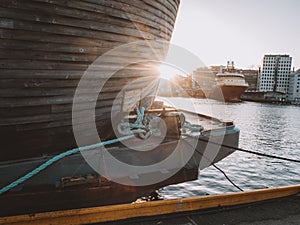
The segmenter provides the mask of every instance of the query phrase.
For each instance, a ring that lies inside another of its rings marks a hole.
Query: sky
[[[217,65],[226,65],[228,60],[233,60],[237,68],[257,68],[261,63],[262,58],[264,54],[288,54],[293,57],[293,66],[296,69],[300,68],[300,0],[181,0],[181,2],[172,38],[171,43],[178,45],[197,55],[203,62],[206,66]]]

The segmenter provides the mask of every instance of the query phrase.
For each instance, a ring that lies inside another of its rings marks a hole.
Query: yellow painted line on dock
[[[255,202],[277,198],[284,197],[291,195],[295,195],[300,193],[300,185],[295,185],[293,186],[289,186],[243,192],[206,196],[169,200],[165,200],[132,204],[127,204],[107,206],[88,208],[41,213],[30,215],[25,215],[5,217],[0,218],[0,224],[7,225],[13,224],[32,225],[59,225],[63,224],[68,225],[74,225],[95,223],[111,221],[147,216],[152,216],[179,212],[183,212],[217,207],[222,206],[230,206]]]

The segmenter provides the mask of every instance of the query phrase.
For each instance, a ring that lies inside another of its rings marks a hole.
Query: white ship
[[[214,86],[210,97],[215,99],[229,101],[240,101],[241,96],[248,87],[248,83],[246,83],[244,75],[239,73],[235,72],[234,67],[232,61],[232,70],[229,70],[228,66],[227,65],[228,70],[227,71],[229,72],[222,72],[222,67],[220,67],[220,72],[216,74],[216,83]]]

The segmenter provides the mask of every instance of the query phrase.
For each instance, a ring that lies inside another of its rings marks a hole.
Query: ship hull
[[[149,108],[155,96],[159,79],[157,64],[151,61],[161,61],[166,56],[168,45],[166,41],[152,44],[152,40],[170,41],[179,5],[179,0],[150,0],[137,1],[113,0],[57,1],[40,0],[24,1],[20,0],[10,1],[0,1],[1,18],[0,25],[1,52],[0,79],[0,133],[1,137],[0,166],[0,187],[2,188],[33,170],[54,156],[78,146],[74,134],[74,127],[78,128],[84,139],[79,147],[99,143],[94,137],[90,127],[93,123],[102,141],[116,138],[111,123],[118,124],[126,114],[134,108],[136,104],[129,106],[133,98],[139,106]],[[0,215],[14,215],[22,213],[29,213],[130,202],[161,187],[171,184],[197,179],[198,172],[206,146],[207,136],[197,144],[195,153],[187,163],[180,168],[177,164],[168,170],[163,169],[130,177],[122,178],[132,181],[132,185],[127,185],[106,179],[92,168],[82,154],[78,153],[61,159],[29,179],[0,195]],[[187,137],[183,140],[176,140],[162,143],[155,150],[154,159],[162,160],[170,155],[179,141],[182,145],[178,153],[183,154],[190,149],[189,141],[194,138]],[[110,154],[116,157],[123,157],[131,162],[137,162],[141,159],[149,160],[146,164],[153,164],[152,157],[142,156],[142,152],[133,150],[122,145],[107,146]],[[147,185],[134,185],[139,179],[146,180],[153,176],[174,171],[169,178]],[[218,161],[232,153],[233,149],[222,147],[220,152],[218,148],[211,148],[210,151],[218,151],[208,155],[216,155],[212,162]],[[225,144],[236,147],[238,143],[238,130],[225,135]],[[75,109],[73,104],[77,88],[86,74],[92,74],[83,84]],[[85,112],[91,109],[91,100],[95,100],[94,118],[89,118]],[[113,52],[125,44],[130,51]],[[91,99],[100,88],[99,83],[103,84],[96,99]],[[129,59],[132,63],[124,66],[123,62]],[[206,162],[204,168],[211,164]]]
[[[148,1],[124,1],[120,0],[104,1],[89,0],[85,1],[17,1],[0,1],[1,18],[0,25],[0,56],[1,60],[0,71],[0,126],[1,144],[0,161],[30,158],[66,151],[77,146],[73,133],[72,122],[72,109],[75,91],[80,80],[97,59],[117,47],[139,41],[159,40],[164,41],[170,40],[176,17],[179,1],[162,0]],[[129,90],[139,90],[147,95],[138,99],[147,109],[153,100],[157,89],[159,72],[154,67],[141,63],[130,65],[125,68],[120,68],[107,80],[107,75],[125,59],[130,58],[137,61],[145,59],[149,60],[162,60],[166,53],[166,44],[160,47],[143,44],[130,52],[106,57],[105,65],[94,71],[93,83],[105,83],[96,101],[94,122],[102,140],[108,139],[113,136],[111,125],[111,120],[121,119],[122,106],[127,104],[124,100],[124,87],[129,86]],[[79,109],[83,111],[89,108],[89,96],[93,94],[91,86],[85,86],[81,99]],[[80,121],[84,124],[74,124],[82,127],[82,133],[89,137],[88,122]],[[117,97],[120,103],[116,103],[113,110],[112,106]],[[127,95],[127,99],[136,98],[136,91],[134,96]],[[86,143],[92,144],[94,140],[87,140]],[[134,83],[139,77],[144,79]]]
[[[162,144],[155,149],[157,151],[153,156],[153,153],[134,151],[124,147],[116,146],[107,148],[109,152],[131,161],[140,161],[141,157],[147,161],[145,163],[151,164],[153,159],[160,161],[174,153],[174,146],[181,146],[177,154],[181,156],[191,150],[194,152],[191,158],[182,168],[176,163],[170,167],[148,173],[142,173],[132,177],[126,177],[121,179],[131,180],[132,184],[130,186],[111,181],[106,179],[100,175],[96,175],[94,170],[87,164],[80,154],[76,154],[62,160],[41,173],[10,191],[0,196],[0,215],[4,216],[66,209],[70,209],[133,202],[139,197],[146,196],[162,187],[187,181],[198,179],[198,170],[203,169],[219,161],[234,152],[234,149],[225,146],[238,147],[239,137],[239,130],[232,125],[222,129],[207,131],[208,134],[197,138],[198,140],[194,151],[191,144],[195,142],[195,137],[185,137],[179,140],[170,141]],[[42,158],[29,161],[19,162],[12,163],[8,165],[0,165],[1,171],[5,175],[1,181],[2,185],[21,175],[25,170],[28,171],[48,159]],[[165,174],[169,173],[173,174],[166,179],[156,183],[144,186],[133,186],[141,180],[151,180],[155,177],[159,177],[162,173]],[[217,143],[227,145],[220,147]],[[151,157],[144,156],[151,153]]]
[[[212,98],[218,100],[226,101],[231,102],[238,102],[242,100],[240,98],[247,88],[247,86],[239,86],[221,85],[223,86],[219,86],[215,87],[210,96]]]

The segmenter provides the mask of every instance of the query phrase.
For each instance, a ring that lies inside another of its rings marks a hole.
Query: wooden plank
[[[59,70],[63,71],[78,70],[85,71],[91,64],[86,62],[82,63],[83,62],[70,62],[64,61],[66,62],[62,63],[59,61],[34,60],[27,59],[1,59],[0,69],[29,70]],[[117,62],[113,62],[111,62],[110,58],[109,60],[102,63],[105,67],[109,68],[113,68],[117,67],[117,68],[121,69],[124,64],[124,63],[129,62],[125,59],[121,60],[120,58],[119,67]],[[93,66],[94,70],[98,72],[101,72],[102,67]],[[108,70],[104,70],[105,73]]]
[[[1,108],[7,107],[18,109],[14,107],[33,106],[41,106],[46,105],[61,104],[65,104],[72,103],[74,98],[73,96],[50,96],[48,97],[41,97],[34,99],[36,98],[29,97],[19,98],[15,98],[7,99],[9,98],[3,99],[5,98],[0,99],[0,102]],[[77,100],[80,102],[87,102],[91,101],[89,96],[80,96],[82,97]]]
[[[23,59],[17,59],[1,59],[0,69],[21,69],[46,70],[44,69],[53,70],[86,70],[94,61],[60,61],[59,58],[50,60],[48,59],[29,59],[31,58]],[[119,64],[119,70],[131,59],[127,59],[124,56],[116,57],[111,56],[110,58],[104,58],[101,60],[101,64],[107,67],[117,67]],[[128,54],[128,58],[132,58],[132,61],[138,62],[143,60],[143,58],[137,58],[134,56],[130,57]],[[153,57],[153,60],[160,60],[160,58]],[[98,66],[98,71],[101,71],[102,66]],[[151,59],[148,57],[144,59],[146,60]],[[145,57],[148,55],[145,53]],[[96,66],[93,67],[96,68]]]
[[[32,69],[28,68],[27,70],[23,69],[16,68],[14,69],[1,69],[1,78],[6,79],[15,79],[17,83],[19,79],[39,79],[44,80],[42,79],[67,80],[77,79],[81,79],[86,70],[76,70],[72,69],[66,70],[57,70],[37,69]],[[139,65],[135,65],[134,68],[130,67],[125,68],[118,72],[113,75],[114,78],[120,78],[124,77],[131,78],[145,77],[150,75],[154,77],[158,77],[159,73],[156,68]],[[96,79],[99,78],[105,78],[109,76],[116,66],[112,65],[107,68],[103,67],[98,70],[94,69],[88,71],[89,77]]]
[[[2,135],[7,138],[3,143],[3,148],[8,150],[0,152],[2,161],[16,159],[28,158],[32,157],[43,156],[43,154],[53,154],[70,149],[76,147],[76,143],[74,137],[71,133],[63,132],[65,133],[56,133],[56,135],[41,136],[37,130],[37,135],[28,136],[29,138],[33,138],[32,140],[24,139],[25,135],[20,138],[18,136],[13,138]],[[21,149],[23,150],[18,152],[14,151],[15,148]],[[55,142],[55,145],[52,144]]]
[[[26,130],[17,132],[13,132],[7,129],[2,130],[0,126],[0,132],[2,139],[2,148],[7,151],[0,151],[0,157],[2,161],[12,160],[25,158],[38,157],[44,155],[51,155],[71,149],[77,147],[76,141],[75,141],[73,133],[73,127],[70,125],[66,125],[64,126],[62,121],[61,126],[44,128],[44,130],[39,129],[35,130]],[[98,129],[98,134],[102,140],[106,140],[111,134],[111,129],[109,125],[110,118],[111,112],[110,112],[101,117],[101,120],[96,120],[95,123]],[[90,127],[88,123],[83,123],[85,124],[80,125],[82,136],[87,142],[87,144],[93,144],[95,140],[90,140]],[[23,151],[14,151],[17,149]]]
[[[62,53],[75,56],[86,56],[87,59],[90,56],[99,56],[111,50],[111,46],[109,47],[97,47],[97,44],[92,44],[87,46],[77,45],[76,46],[77,42],[73,43],[66,44],[56,43],[47,42],[47,43],[35,41],[21,40],[11,40],[3,39],[0,48],[4,50],[13,52],[17,50],[29,50],[37,54],[40,52],[49,52],[50,55],[54,53],[51,52],[57,52],[58,55]],[[106,57],[118,57],[122,56],[135,58],[139,59],[140,57],[145,58],[153,55],[153,58],[160,58],[166,55],[167,48],[163,49],[164,45],[160,44],[151,43],[151,49],[145,44],[140,43],[136,43],[131,46],[130,54],[122,48],[116,55],[116,51],[110,51],[110,55],[106,55]],[[18,53],[22,55],[22,52]],[[18,55],[14,56],[18,58]],[[81,61],[86,61],[85,59]],[[90,59],[90,61],[94,59]]]
[[[166,21],[152,14],[146,13],[144,8],[142,13],[137,13],[142,10],[137,10],[132,7],[130,3],[125,4],[121,4],[120,1],[110,1],[105,7],[105,1],[97,2],[98,4],[81,1],[73,0],[69,0],[67,5],[69,8],[73,8],[88,11],[95,12],[113,17],[121,18],[125,20],[129,20],[133,22],[143,23],[148,26],[155,28],[162,26],[169,29],[171,32],[173,29],[173,24],[170,24]],[[53,0],[50,4],[55,4],[63,6],[67,4],[58,0]],[[41,2],[45,2],[48,0],[35,0]],[[126,13],[124,13],[124,9],[126,9]],[[145,5],[144,3],[144,7],[146,7]]]
[[[115,17],[119,17],[126,20],[130,20],[134,22],[144,23],[146,25],[156,29],[161,27],[168,28],[171,33],[173,29],[173,25],[168,23],[159,17],[160,12],[153,11],[149,13],[145,11],[145,4],[141,1],[133,1],[129,3],[123,0],[124,4],[120,0],[114,1],[92,1],[94,2],[89,1],[85,1],[70,0],[68,7],[72,7],[83,10],[86,10],[99,13],[103,13],[110,16]],[[53,1],[54,4],[61,4],[61,1]],[[139,8],[135,8],[136,4],[140,5]],[[143,14],[137,13],[142,10]],[[152,20],[155,16],[156,20]],[[101,9],[107,9],[104,11]],[[39,0],[44,1],[46,0]],[[123,12],[126,11],[126,13]]]
[[[23,124],[27,124],[45,122],[52,122],[52,121],[68,119],[70,120],[72,119],[72,111],[68,111],[70,112],[62,112],[47,114],[34,115],[14,117],[10,118],[2,118],[0,122],[0,126],[16,125]],[[114,100],[103,101],[99,102],[98,108],[95,109],[95,116],[101,118],[102,112],[103,114],[103,108],[101,108],[107,106],[107,110],[111,110],[111,105],[112,105],[114,101],[121,101],[122,98],[118,99],[114,99]],[[88,111],[84,109],[81,110],[83,111],[77,112],[78,117],[84,122],[85,118],[81,118],[80,115],[86,115]],[[73,116],[75,119],[76,117]]]
[[[99,51],[97,54],[77,53],[44,51],[40,50],[33,51],[33,50],[29,51],[10,49],[2,49],[0,52],[0,59],[4,59],[8,60],[11,59],[28,60],[51,61],[55,61],[61,64],[71,62],[85,63],[89,65],[97,59],[101,55],[105,53],[105,51]],[[134,51],[129,53],[124,51],[120,52],[118,56],[111,55],[107,60],[114,64],[120,63],[128,59],[132,59],[132,61],[140,61],[144,59],[151,59],[159,61],[163,58],[164,53],[158,54],[154,56],[152,50],[146,49],[143,52],[141,48],[141,51]],[[126,59],[123,58],[126,57]]]
[[[73,108],[72,109],[73,105],[74,104],[71,103],[67,104],[53,104],[38,106],[27,106],[29,105],[18,107],[0,107],[0,117],[3,118],[7,118],[31,116],[37,115],[52,114],[64,112],[72,112]],[[114,100],[118,93],[107,93],[107,94],[104,99],[102,95],[97,102],[95,108],[99,108],[103,107],[103,102],[111,100],[111,101]],[[86,109],[90,107],[90,105],[86,102],[82,102],[76,109],[76,111],[78,111]]]
[[[111,29],[111,32],[94,30],[77,27],[72,27],[53,23],[51,24],[46,24],[37,22],[33,22],[21,20],[11,19],[11,21],[13,24],[13,30],[28,30],[32,31],[49,33],[54,34],[66,35],[76,37],[83,37],[88,38],[92,37],[98,39],[113,41],[128,42],[141,40],[141,36],[137,37],[131,36],[129,31],[126,29],[124,29],[123,34],[115,33]],[[7,28],[4,24],[0,23],[0,27]],[[75,39],[72,41],[76,41]]]
[[[11,51],[20,49],[22,50],[39,51],[54,52],[75,53],[86,54],[99,55],[102,51],[102,53],[106,52],[111,49],[107,47],[89,46],[75,45],[75,43],[71,45],[68,45],[60,43],[53,43],[49,42],[47,43],[34,41],[22,40],[18,40],[2,39],[1,42],[0,48],[3,49],[10,49]]]
[[[0,130],[1,136],[6,139],[3,139],[3,144],[5,144],[7,139],[9,141],[9,145],[21,145],[28,142],[28,148],[33,148],[38,150],[40,146],[33,146],[35,145],[30,146],[30,141],[34,142],[37,138],[42,142],[46,138],[52,136],[69,135],[73,136],[73,127],[71,118],[67,119],[57,120],[51,122],[47,121],[48,122],[42,122],[34,124],[35,123],[29,124],[24,124],[15,126],[5,127],[0,126]],[[91,122],[91,120],[79,121],[81,122],[75,125],[80,125],[80,129],[83,135],[90,135],[91,129],[90,131],[91,125],[96,125],[99,130],[106,129],[106,127],[101,127],[101,124],[110,124],[111,111],[106,110],[102,110],[101,115],[99,114],[95,120],[95,121]],[[40,152],[39,155],[42,154],[52,152],[53,150],[49,148],[44,152]],[[15,139],[21,142],[12,143],[11,139]],[[16,154],[20,153],[17,150]],[[111,131],[106,130],[107,133]],[[2,152],[4,154],[6,153]]]
[[[39,79],[18,79],[17,81],[14,79],[6,79],[4,80],[0,80],[0,86],[1,88],[5,88],[9,87],[10,88],[19,87],[23,88],[28,88],[29,92],[31,87],[33,89],[36,88],[62,88],[75,87],[75,89],[78,85],[79,80],[57,80],[43,79],[45,80]],[[124,85],[131,80],[127,79],[121,79],[120,77],[120,80],[108,80],[105,84],[106,87],[115,87],[120,89],[120,87],[117,87],[118,81],[120,85]],[[103,82],[103,86],[105,81],[106,80],[99,78],[101,79],[92,79],[86,82],[86,88],[91,88],[91,93],[95,87],[99,86],[98,84],[94,84],[91,82],[99,82],[99,83]],[[82,87],[84,87],[83,84]]]
[[[45,100],[45,97],[53,97],[49,103],[45,102],[46,105],[50,104],[51,105],[58,105],[65,104],[62,102],[72,102],[70,97],[74,97],[75,89],[73,88],[69,88],[53,89],[45,91],[45,90],[37,88],[33,90],[22,89],[20,88],[16,89],[12,88],[13,89],[0,89],[0,102],[4,105],[0,105],[0,109],[3,110],[8,106],[10,107],[6,108],[10,110],[14,107],[22,107],[22,104],[14,104],[14,102],[18,102],[17,98],[18,99],[28,101],[30,98],[27,97],[35,97],[35,98],[39,97],[43,100]],[[113,90],[105,88],[99,95],[98,101],[101,101],[115,98],[119,92],[120,88],[116,89],[116,92],[113,92]],[[82,90],[81,95],[82,101],[88,101],[91,96],[91,90]],[[28,104],[24,104],[24,106],[31,106]],[[12,105],[9,105],[9,101],[11,101]],[[14,110],[19,110],[18,108],[14,108]],[[5,107],[5,103],[8,103]],[[40,101],[40,100],[36,102],[38,103]],[[57,98],[57,101],[54,100]],[[58,99],[61,98],[61,101]],[[35,105],[37,104],[32,104]]]
[[[146,18],[149,18],[146,16],[152,15],[157,16],[155,17],[161,18],[169,22],[174,21],[176,17],[176,12],[173,10],[168,10],[171,9],[167,7],[167,2],[164,4],[156,4],[156,6],[160,6],[155,8],[152,4],[146,5],[149,7],[145,7],[145,2],[147,2],[148,1],[132,0],[129,2],[125,0],[119,0],[114,2],[112,1],[107,1],[88,0],[83,0],[83,2],[86,2],[100,5],[111,6],[113,5],[114,9],[115,8],[121,9],[130,5],[129,13],[136,14],[136,12],[141,11],[141,10],[146,12],[142,15]],[[156,1],[157,0],[152,1],[155,6]]]
[[[57,96],[72,97],[74,96],[76,89],[73,87],[65,87],[61,88],[30,88],[32,89],[26,88],[1,88],[0,91],[0,97],[3,104],[4,104],[5,100],[14,102],[14,99],[18,99],[15,97],[19,97],[23,99],[21,100],[26,100],[25,97],[36,97],[34,98],[41,97],[53,97]],[[120,87],[114,86],[116,87],[105,87],[102,89],[101,96],[101,100],[108,99],[115,97],[117,93],[121,90]],[[81,89],[81,96],[87,98],[92,95],[90,94],[92,93],[90,89],[86,88],[87,89]],[[0,108],[4,108],[2,107],[0,106]]]
[[[76,41],[74,41],[74,37],[66,35],[52,33],[48,33],[36,31],[28,30],[14,30],[4,29],[0,28],[0,38],[4,39],[15,40],[21,40],[34,41],[38,43],[40,42],[43,43],[56,43],[67,44],[67,46],[94,46],[109,48],[113,48],[119,46],[120,44],[124,44],[128,42],[126,40],[120,41],[112,40],[114,41],[108,40],[101,40],[100,38],[92,36],[88,38],[80,37],[76,37]]]
[[[123,33],[124,28],[126,28],[135,36],[139,37],[142,31],[143,36],[152,35],[159,37],[171,36],[171,31],[164,29],[165,32],[162,36],[161,29],[153,28],[155,29],[148,29],[144,28],[138,31],[134,25],[130,21],[126,21],[115,18],[113,19],[108,17],[102,16],[100,18],[98,14],[92,12],[88,14],[86,12],[85,15],[93,14],[98,15],[87,18],[87,16],[83,17],[75,17],[73,11],[69,8],[64,8],[59,11],[59,14],[57,9],[54,5],[44,4],[39,7],[34,7],[34,5],[27,3],[29,2],[19,1],[16,6],[13,2],[6,3],[5,1],[1,1],[0,6],[5,8],[0,8],[0,12],[3,17],[29,21],[36,22],[51,24],[55,21],[54,23],[69,26],[73,26],[111,32],[113,26],[114,32],[119,33]],[[78,10],[77,14],[78,14],[83,11]]]
[[[44,61],[42,60],[49,61],[59,61],[61,64],[65,62],[74,62],[85,63],[85,62],[89,64],[95,60],[101,54],[105,53],[105,50],[101,52],[100,50],[97,54],[89,54],[61,52],[57,52],[38,50],[24,51],[22,48],[21,50],[17,49],[1,49],[0,54],[0,59],[22,59],[26,60],[27,59]]]
[[[180,4],[180,0],[167,0],[165,1],[172,5],[174,9],[178,11],[178,10]]]
[[[16,60],[10,59],[1,59],[0,69],[33,69],[44,70],[42,69],[55,70],[77,70],[75,69],[81,70],[85,70],[89,65],[89,63],[69,62],[67,62],[63,64],[59,62],[43,61],[43,64],[41,61],[37,60],[29,60],[31,59],[26,60],[22,60],[14,59]]]
[[[20,109],[12,108],[6,108],[8,107],[2,108],[0,106],[0,118],[9,118],[23,115],[24,116],[42,114],[47,114],[51,113],[51,105],[48,105],[44,106],[36,106],[32,107],[26,106]]]
[[[0,8],[0,12],[3,17],[8,18],[12,18],[14,23],[14,29],[21,25],[23,21],[25,25],[26,24],[32,24],[32,26],[35,24],[41,24],[44,26],[51,26],[55,24],[63,26],[67,29],[72,27],[79,28],[87,29],[95,31],[99,31],[124,35],[125,34],[134,37],[143,37],[147,39],[154,39],[156,36],[146,31],[139,31],[135,29],[131,28],[108,24],[97,22],[99,21],[88,21],[77,19],[72,18],[68,18],[53,14],[46,14],[43,9],[42,12],[36,11],[31,13],[27,11],[14,9],[8,9]]]
[[[0,97],[3,97],[7,90],[9,93],[11,90],[20,91],[20,92],[25,91],[31,92],[35,95],[40,93],[42,95],[47,96],[56,95],[73,94],[78,85],[79,80],[67,80],[33,79],[18,79],[17,81],[14,79],[6,79],[4,80],[0,80],[0,86],[2,90],[0,92]],[[101,92],[114,92],[119,91],[127,84],[131,83],[132,87],[136,86],[140,87],[142,86],[146,87],[153,82],[158,80],[156,76],[149,76],[141,79],[131,78],[126,78],[110,79],[106,80],[102,79],[92,79],[85,81],[81,81],[81,86],[80,93],[85,94],[91,94],[96,92],[100,92],[99,88],[99,84],[102,84]],[[17,92],[14,96],[14,94],[8,97],[21,96]],[[145,82],[150,82],[150,84],[145,85]],[[31,96],[26,94],[22,97]],[[128,88],[132,88],[129,85]],[[1,94],[3,90],[3,96]]]
[[[67,225],[70,224],[74,225],[79,224],[88,224],[113,221],[138,217],[154,216],[172,213],[193,211],[196,210],[213,208],[223,206],[232,206],[236,205],[256,202],[283,197],[299,193],[300,189],[300,185],[293,186],[290,186],[258,190],[239,193],[205,196],[181,199],[156,201],[143,203],[117,205],[100,207],[69,210],[52,212],[40,213],[32,215],[26,215],[6,217],[0,218],[0,224],[47,225],[51,224],[54,225],[63,224]]]
[[[67,130],[64,126],[69,126],[69,130],[73,132],[72,119],[70,115],[68,118],[59,120],[49,121],[44,122],[40,123],[32,123],[16,125],[16,132],[17,130],[19,134],[21,130],[22,131],[30,131],[37,130],[42,131],[44,135],[48,135],[48,132],[44,130],[47,129],[54,128],[61,129],[61,133],[66,132],[67,132]],[[111,115],[111,109],[112,108],[109,107],[105,108],[101,108],[101,112],[99,109],[96,109],[96,113],[97,117],[96,116],[95,124],[97,121],[108,120],[109,122]],[[81,129],[83,130],[91,125],[92,124],[87,123],[83,121],[82,124]],[[118,107],[119,110],[122,107]],[[54,131],[57,132],[57,130]]]
[[[17,98],[0,98],[0,102],[1,108],[7,107],[11,108],[15,108],[16,111],[18,109],[15,107],[32,106],[40,106],[58,104],[64,104],[73,103],[74,96],[47,96],[45,97],[39,97],[35,98],[31,97]],[[83,95],[85,96],[81,96],[76,100],[79,102],[89,102],[93,100],[90,95]],[[109,95],[113,95],[113,91],[107,94]]]
[[[59,43],[69,47],[82,47],[80,48],[91,47],[107,48],[111,49],[116,47],[122,44],[126,44],[130,40],[126,39],[122,41],[118,40],[108,40],[102,39],[96,36],[90,36],[89,38],[85,37],[77,37],[79,36],[74,37],[70,35],[51,33],[42,32],[29,30],[22,30],[2,29],[0,26],[0,38],[6,41],[10,41],[12,44],[8,46],[14,48],[14,40],[24,41],[28,41],[38,43],[45,45],[53,43]],[[142,46],[148,47],[146,43],[137,43],[136,46],[141,46],[141,49],[143,49]],[[156,47],[157,50],[162,50],[161,45]],[[80,52],[85,53],[81,49]],[[156,43],[151,43],[154,44]]]
[[[153,8],[157,11],[160,12],[164,12],[165,15],[170,16],[170,18],[174,21],[175,21],[177,14],[177,5],[172,0],[171,3],[167,1],[161,0],[157,0],[153,1],[149,0],[144,0],[144,2],[151,6]]]

